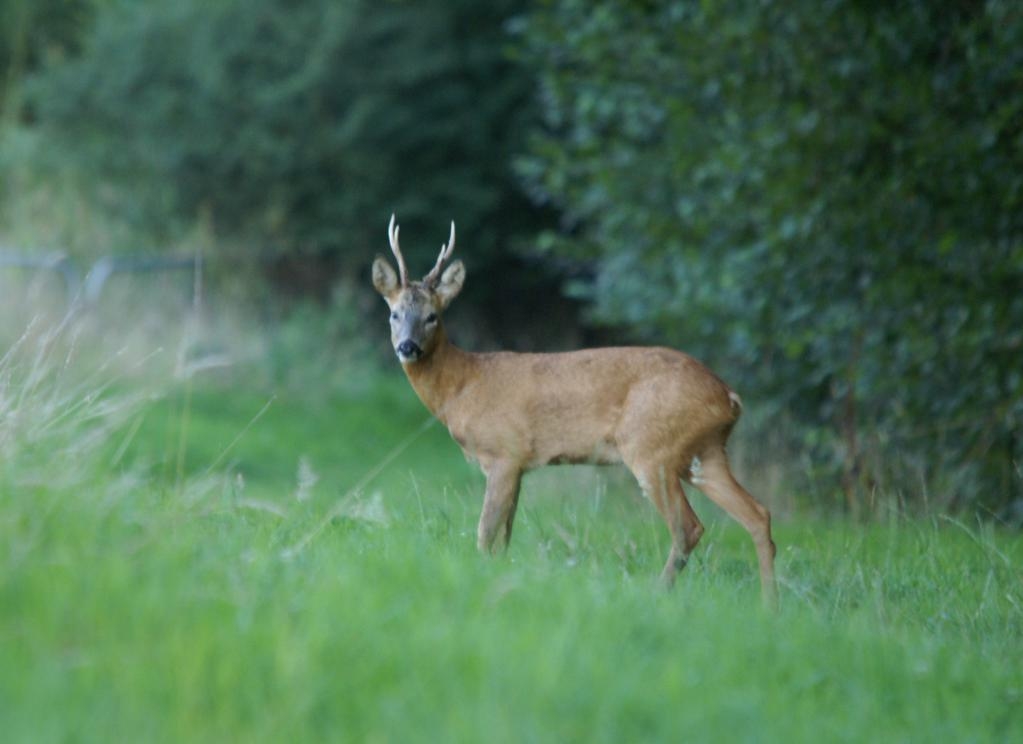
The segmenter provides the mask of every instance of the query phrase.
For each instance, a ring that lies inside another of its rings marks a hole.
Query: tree
[[[0,0],[0,118],[16,118],[17,98],[11,98],[11,89],[18,89],[16,84],[25,73],[36,69],[48,58],[58,58],[77,51],[81,38],[91,19],[95,5],[102,0]]]
[[[373,254],[386,249],[385,228],[392,210],[399,215],[413,267],[430,265],[454,218],[477,275],[498,274],[501,283],[471,282],[468,303],[502,304],[509,291],[525,291],[550,279],[520,262],[514,248],[544,224],[545,216],[525,196],[509,164],[537,110],[532,101],[532,74],[508,58],[504,22],[520,7],[518,2],[385,2],[316,0],[296,5],[282,0],[183,0],[175,3],[141,2],[116,4],[100,14],[81,55],[46,70],[28,86],[35,116],[63,156],[81,162],[83,169],[121,187],[104,206],[159,230],[161,225],[205,219],[224,241],[316,265],[314,281],[328,283],[340,272],[365,270]]]
[[[900,462],[915,456],[928,477],[958,469],[971,474],[980,490],[949,496],[1000,509],[1021,496],[1023,385],[1018,362],[1023,344],[1023,98],[1018,71],[1023,65],[1023,15],[1009,2],[875,4],[866,2],[644,3],[556,0],[533,13],[523,34],[525,54],[537,63],[544,80],[545,120],[520,167],[535,196],[565,210],[567,229],[546,239],[550,249],[591,262],[593,278],[572,288],[589,299],[599,320],[628,324],[643,338],[672,339],[728,370],[753,397],[768,399],[815,428],[831,429],[836,465],[850,508],[858,509],[861,490]]]

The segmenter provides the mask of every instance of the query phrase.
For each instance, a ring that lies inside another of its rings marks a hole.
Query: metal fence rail
[[[69,305],[79,300],[89,306],[98,302],[106,285],[112,276],[121,273],[149,273],[188,270],[196,272],[202,267],[199,255],[185,256],[159,256],[141,255],[103,256],[96,260],[84,274],[76,261],[63,253],[29,254],[0,246],[0,268],[21,269],[55,273],[62,279]]]

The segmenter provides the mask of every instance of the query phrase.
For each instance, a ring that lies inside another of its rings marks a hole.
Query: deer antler
[[[433,268],[423,279],[424,284],[434,284],[439,278],[440,272],[444,264],[452,255],[455,243],[455,224],[452,220],[449,240],[446,245],[442,245],[440,253],[436,262]]]
[[[399,227],[395,223],[395,213],[392,214],[388,228],[389,241],[392,252],[397,260],[399,270],[401,286],[405,288],[408,284],[408,272],[401,252],[399,246]]]

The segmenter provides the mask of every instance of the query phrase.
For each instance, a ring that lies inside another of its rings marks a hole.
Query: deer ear
[[[436,294],[440,300],[443,307],[447,307],[454,298],[458,295],[462,288],[465,280],[466,273],[464,265],[461,260],[457,260],[448,267],[443,273],[435,290]]]
[[[383,257],[379,256],[374,261],[372,267],[372,281],[375,288],[385,299],[389,299],[398,288],[398,279],[396,273],[390,264]]]

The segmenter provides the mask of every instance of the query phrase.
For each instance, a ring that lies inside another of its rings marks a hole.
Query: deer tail
[[[741,414],[743,407],[742,401],[739,395],[733,391],[729,391],[728,396],[731,404],[732,410],[737,419],[740,414]]]

